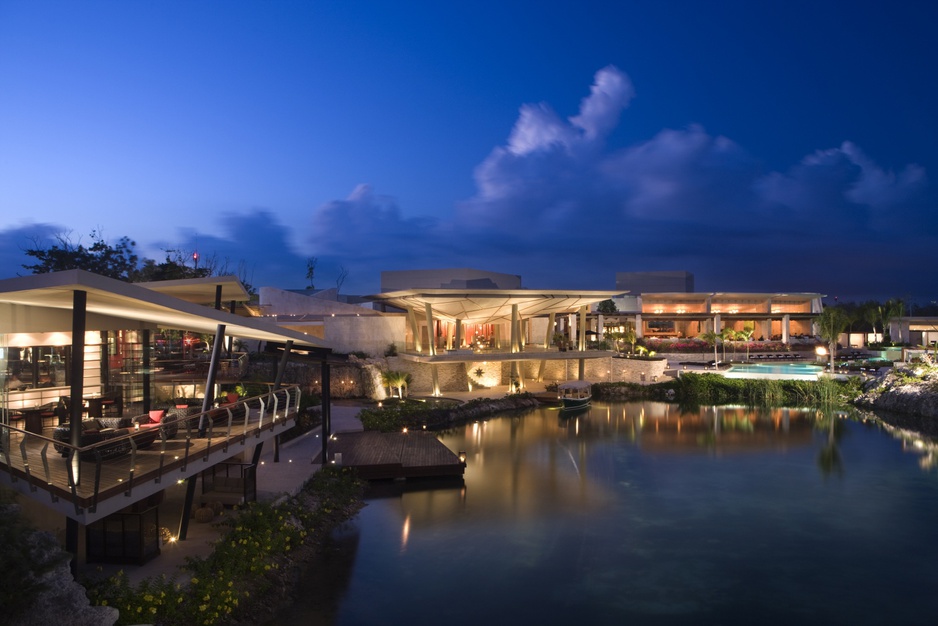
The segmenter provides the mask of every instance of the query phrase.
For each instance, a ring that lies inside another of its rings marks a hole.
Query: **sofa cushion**
[[[165,410],[150,410],[149,413],[149,417],[150,423],[155,424],[159,424],[164,416]]]

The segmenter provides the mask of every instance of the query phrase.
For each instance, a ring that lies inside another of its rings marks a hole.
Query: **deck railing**
[[[159,485],[172,471],[174,479],[187,478],[205,469],[207,465],[189,466],[197,459],[207,462],[214,456],[219,462],[234,455],[233,445],[246,446],[251,439],[260,440],[266,431],[272,436],[285,428],[298,409],[301,393],[299,387],[291,386],[183,417],[176,422],[178,429],[173,438],[168,437],[164,427],[130,429],[129,433],[84,446],[77,446],[5,424],[0,424],[0,468],[8,472],[10,484],[19,491],[33,493],[41,489],[47,491],[54,506],[62,499],[73,504],[75,518],[96,513],[101,499],[120,494],[130,498],[124,505],[134,502],[133,492],[143,482]],[[121,445],[130,448],[112,459],[108,453]],[[79,481],[75,481],[75,468],[79,469]],[[54,453],[50,459],[50,444]]]

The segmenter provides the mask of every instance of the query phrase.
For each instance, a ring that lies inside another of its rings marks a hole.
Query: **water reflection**
[[[463,484],[393,483],[371,500],[356,523],[361,535],[347,589],[342,589],[334,624],[475,624],[479,623],[694,624],[706,623],[823,624],[931,623],[938,608],[938,574],[932,564],[938,553],[934,522],[938,517],[938,482],[921,472],[902,449],[925,448],[925,444],[898,445],[872,425],[811,409],[772,409],[752,411],[741,407],[707,407],[691,411],[660,403],[595,404],[589,411],[568,417],[547,409],[466,425],[440,436],[451,450],[466,450],[469,462]],[[307,623],[301,611],[282,623]]]

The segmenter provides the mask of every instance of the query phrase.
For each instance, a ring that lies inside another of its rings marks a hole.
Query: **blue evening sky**
[[[316,287],[332,287],[342,267],[348,270],[344,293],[376,293],[381,270],[466,266],[522,275],[525,287],[614,289],[615,271],[690,270],[700,291],[817,291],[846,300],[899,297],[925,302],[938,299],[936,190],[938,86],[935,81],[938,4],[925,1],[857,2],[816,1],[492,2],[84,1],[0,0],[0,277],[24,274],[22,249],[62,234],[85,243],[94,229],[113,242],[124,234],[136,241],[141,255],[161,259],[164,249],[196,250],[219,260],[257,286],[304,287],[307,257],[319,257]]]

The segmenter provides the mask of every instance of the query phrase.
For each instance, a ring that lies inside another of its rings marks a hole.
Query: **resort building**
[[[822,312],[822,293],[695,293],[673,292],[669,293],[646,293],[636,296],[627,295],[614,300],[618,310],[618,321],[633,323],[637,337],[682,338],[693,338],[708,332],[719,333],[725,328],[741,331],[747,328],[752,330],[754,339],[761,341],[780,341],[789,345],[793,339],[816,336],[813,320]]]
[[[641,295],[647,293],[694,292],[694,275],[686,271],[658,271],[654,272],[616,272],[616,289],[623,292],[627,292],[632,295]]]
[[[821,312],[821,294],[651,292],[649,286],[693,289],[693,274],[682,272],[618,273],[616,287],[630,284],[643,291],[638,294],[611,291],[541,290],[522,288],[520,276],[461,268],[381,272],[381,293],[362,298],[371,303],[371,309],[330,301],[328,296],[315,294],[307,296],[270,288],[262,288],[260,309],[283,326],[319,337],[340,352],[361,352],[390,360],[382,366],[403,369],[412,376],[412,390],[436,394],[470,389],[474,386],[513,385],[523,389],[526,381],[557,381],[585,377],[593,381],[650,379],[661,374],[651,366],[613,359],[604,335],[633,327],[637,338],[696,338],[703,333],[750,329],[754,340],[773,340],[787,344],[814,337],[813,319]],[[610,299],[616,306],[616,313],[600,313],[598,303]]]

